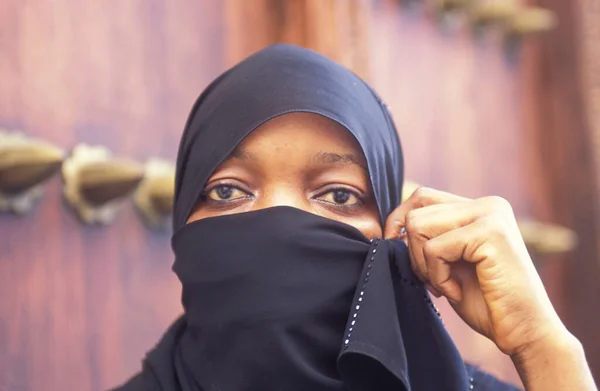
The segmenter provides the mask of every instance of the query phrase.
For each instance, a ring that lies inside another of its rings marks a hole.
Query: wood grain
[[[596,17],[599,23],[598,4],[590,1],[581,1],[568,3],[557,0],[538,0],[539,4],[555,11],[560,17],[560,23],[557,29],[542,37],[538,59],[538,74],[530,82],[537,105],[537,125],[532,129],[536,134],[544,169],[548,201],[555,220],[575,230],[579,236],[580,244],[576,251],[559,267],[563,286],[564,319],[568,327],[583,343],[592,371],[597,379],[600,375],[600,341],[597,334],[600,329],[600,314],[596,310],[600,296],[600,185],[596,182],[599,152],[594,146],[598,124],[594,122],[595,101],[589,93],[597,83],[584,72],[587,66],[594,66],[590,59],[585,24],[581,24],[581,13],[592,13],[587,17]]]
[[[218,2],[187,2],[186,6],[172,7],[168,1],[127,1],[108,4],[90,1],[76,2],[50,1],[1,2],[0,19],[0,126],[21,129],[67,148],[82,142],[107,145],[114,153],[143,161],[152,155],[174,159],[179,136],[191,104],[201,89],[224,68],[223,10]],[[115,225],[108,228],[89,228],[82,226],[62,203],[60,181],[56,177],[49,184],[44,198],[33,214],[21,219],[3,216],[0,220],[0,390],[102,390],[123,381],[140,368],[140,361],[180,311],[178,282],[170,271],[172,257],[169,245],[169,233],[156,234],[146,231],[130,205],[119,217]]]
[[[471,197],[495,194],[508,198],[518,214],[586,225],[564,217],[576,206],[551,179],[555,171],[567,176],[566,170],[554,165],[549,173],[546,159],[563,139],[555,137],[552,145],[541,141],[547,107],[560,111],[558,96],[565,83],[545,99],[539,77],[540,55],[557,62],[561,53],[545,42],[545,55],[536,44],[524,47],[518,60],[510,60],[496,41],[474,38],[467,30],[443,31],[424,10],[404,8],[397,0],[366,1],[302,0],[210,1],[130,0],[117,2],[24,0],[17,2],[0,2],[0,127],[18,128],[67,148],[81,142],[106,145],[117,154],[142,161],[154,155],[174,160],[178,139],[192,103],[203,88],[222,71],[262,47],[277,42],[289,42],[313,48],[346,65],[372,83],[392,109],[403,144],[408,177],[418,182]],[[140,361],[180,311],[180,287],[170,269],[172,259],[168,234],[146,231],[130,204],[119,216],[113,227],[84,228],[61,202],[59,178],[53,178],[40,205],[26,218],[0,216],[0,388],[13,391],[46,390],[101,390],[120,383],[140,368]],[[518,381],[513,368],[491,343],[469,331],[445,304],[439,303],[448,326],[464,356],[505,379]],[[592,332],[583,325],[583,309],[571,310],[584,295],[566,295],[560,262],[549,262],[541,271],[552,297],[562,314],[570,308],[571,322],[589,337]],[[570,154],[559,161],[577,171],[582,163]],[[590,248],[591,236],[587,235],[581,256],[597,256]],[[578,114],[573,111],[559,125],[569,129]],[[580,185],[588,173],[582,172],[571,184]],[[542,81],[559,84],[553,77]],[[581,203],[578,218],[586,210]]]

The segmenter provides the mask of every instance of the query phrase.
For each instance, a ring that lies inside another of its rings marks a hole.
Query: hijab
[[[382,222],[400,204],[403,175],[402,153],[396,130],[387,108],[371,88],[356,75],[316,52],[290,45],[275,45],[260,51],[221,75],[205,89],[192,108],[180,144],[177,162],[172,244],[176,259],[173,269],[182,283],[183,316],[175,322],[145,359],[142,371],[120,389],[128,391],[147,390],[175,391],[304,390],[318,391],[359,390],[472,390],[478,381],[482,388],[487,378],[463,362],[425,288],[412,273],[405,243],[398,240],[369,240],[354,227],[289,207],[276,207],[245,213],[208,218],[185,224],[209,177],[247,135],[270,119],[292,112],[315,113],[339,123],[354,136],[365,155],[372,187]]]

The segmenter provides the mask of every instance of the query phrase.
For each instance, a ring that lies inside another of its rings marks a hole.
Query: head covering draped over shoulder
[[[275,117],[289,113],[300,112],[320,114],[344,126],[356,139],[361,147],[366,159],[371,182],[382,223],[391,211],[400,204],[403,175],[403,160],[399,140],[387,108],[371,88],[355,74],[314,51],[291,45],[279,44],[267,48],[253,55],[223,74],[209,85],[194,104],[186,124],[178,155],[173,224],[175,232],[185,224],[204,186],[214,171],[229,155],[245,137],[262,124]]]

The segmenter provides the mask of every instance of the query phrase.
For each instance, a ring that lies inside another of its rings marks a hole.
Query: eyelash
[[[251,192],[240,187],[240,186],[225,182],[220,183],[209,186],[202,192],[201,197],[202,202],[209,203],[215,205],[220,205],[224,207],[228,204],[232,204],[238,202],[252,198],[254,196]],[[211,199],[208,195],[213,191],[223,187],[228,187],[232,189],[239,191],[247,195],[244,197],[240,197],[230,200],[225,199],[221,200],[217,200]]]
[[[364,204],[366,200],[366,196],[363,194],[349,188],[337,185],[333,186],[335,187],[328,188],[322,191],[315,196],[314,199],[319,202],[327,204],[329,206],[346,211],[351,211],[355,210]],[[347,192],[356,198],[359,202],[352,204],[348,205],[344,204],[338,204],[338,203],[321,200],[318,198],[337,191],[342,191]]]
[[[325,204],[327,207],[336,209],[346,213],[351,213],[366,203],[366,195],[350,188],[336,185],[321,191],[314,196],[312,200]],[[251,192],[240,187],[240,186],[225,182],[215,184],[205,189],[201,195],[202,202],[208,203],[218,207],[226,208],[233,204],[253,198],[254,196]],[[348,192],[358,200],[358,202],[348,205],[323,200],[319,198],[336,191],[341,191]],[[230,200],[225,199],[217,200],[207,197],[211,192],[223,187],[228,187],[239,191],[247,195],[244,197],[240,197]]]

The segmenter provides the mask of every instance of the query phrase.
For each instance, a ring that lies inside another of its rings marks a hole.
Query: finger
[[[426,289],[437,298],[439,298],[443,295],[441,293],[434,288],[429,284],[425,284]]]
[[[494,197],[488,197],[466,202],[448,203],[432,205],[409,211],[405,218],[404,227],[400,230],[406,232],[406,236],[415,236],[427,240],[446,232],[472,223],[479,219],[494,216],[501,218],[511,217],[510,220],[514,220],[510,206],[507,201]]]
[[[472,264],[489,259],[494,258],[494,247],[487,242],[491,234],[497,230],[497,225],[492,217],[488,216],[477,220],[473,223],[457,229],[449,231],[430,240],[424,246],[424,256],[427,264],[429,283],[450,300],[456,303],[461,301],[465,287],[479,285],[477,273],[466,272],[464,266],[468,266],[468,262]]]
[[[405,201],[389,215],[386,221],[384,232],[385,239],[398,238],[401,230],[405,225],[405,221],[407,213],[413,210],[432,205],[447,203],[453,203],[469,201],[468,198],[461,197],[445,192],[423,187],[418,189]]]
[[[469,223],[479,214],[477,206],[470,205],[473,202],[462,202],[460,203],[442,204],[434,205],[415,210],[410,211],[406,223],[406,236],[411,258],[411,266],[416,275],[425,283],[429,280],[428,266],[423,252],[425,243],[432,238],[444,233],[448,231]]]
[[[462,299],[462,290],[460,284],[454,277],[452,273],[452,264],[461,259],[461,255],[464,251],[464,233],[460,232],[463,229],[459,229],[448,232],[426,242],[423,252],[428,269],[429,284],[435,289],[450,300],[454,302],[460,302]],[[462,243],[459,239],[463,239]]]
[[[403,228],[406,232],[406,236],[420,236],[427,240],[444,233],[470,224],[481,218],[485,217],[491,214],[489,204],[481,200],[474,200],[467,202],[439,204],[433,205],[410,211],[405,218],[405,224]]]
[[[428,282],[427,271],[427,265],[425,261],[422,249],[422,240],[415,235],[407,236],[407,244],[409,252],[410,261],[411,267],[416,276],[423,282],[426,283]]]

